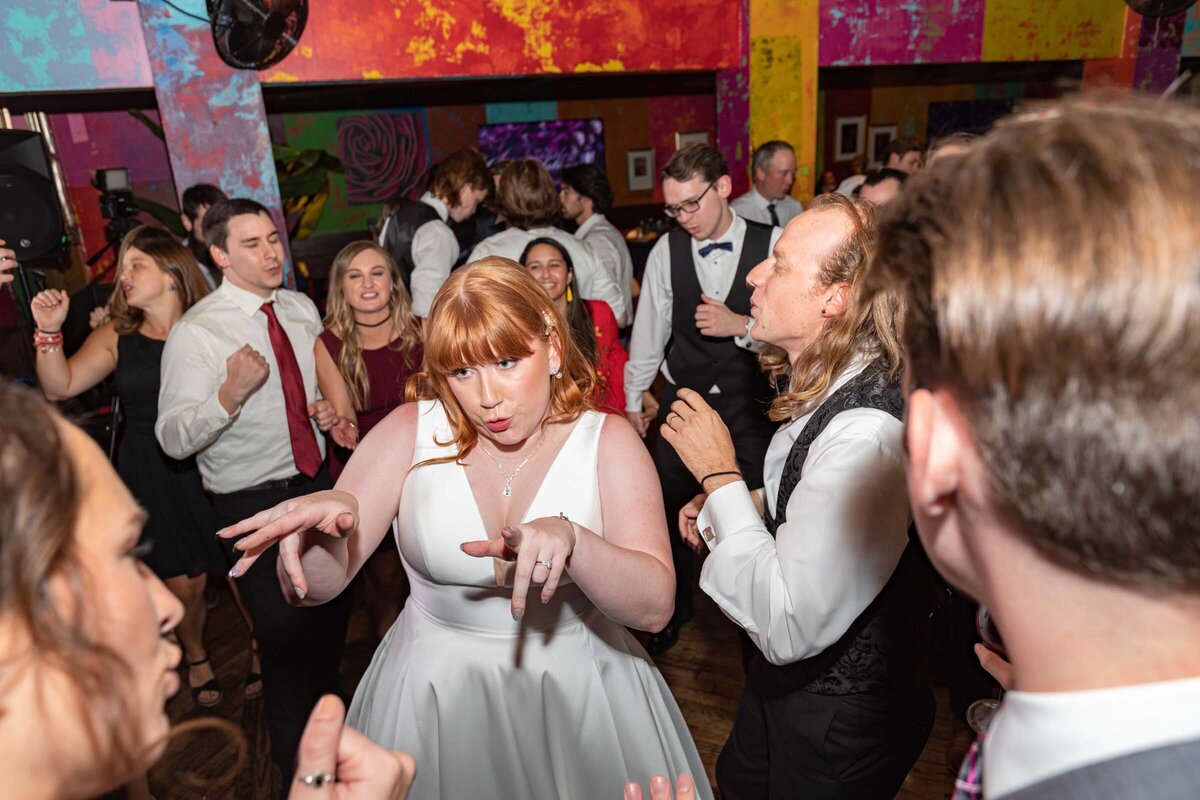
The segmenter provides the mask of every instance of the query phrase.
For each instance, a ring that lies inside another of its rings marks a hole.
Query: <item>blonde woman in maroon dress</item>
[[[396,262],[386,250],[368,241],[356,241],[343,248],[335,258],[331,270],[324,333],[319,337],[324,347],[317,350],[318,375],[333,370],[339,373],[349,390],[357,418],[360,439],[402,401],[407,379],[422,366],[421,333],[411,312],[411,299],[403,284]],[[368,610],[377,636],[381,639],[398,616],[407,593],[407,582],[395,547],[379,547],[365,565]],[[350,452],[335,446],[330,459],[332,477],[337,480]]]

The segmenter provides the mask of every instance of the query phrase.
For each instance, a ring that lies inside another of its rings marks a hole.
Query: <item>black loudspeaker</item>
[[[64,225],[50,166],[41,135],[36,132],[19,130],[0,130],[0,239],[6,240],[6,246],[14,250],[19,261],[60,258],[68,253]]]

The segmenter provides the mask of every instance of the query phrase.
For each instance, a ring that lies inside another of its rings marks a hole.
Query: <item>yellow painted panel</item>
[[[803,203],[811,196],[815,163],[817,92],[816,68],[817,64],[816,40],[807,44],[798,37],[756,37],[751,39],[750,82],[750,136],[752,145],[777,138],[790,142],[796,150],[798,169],[793,192]]]
[[[1124,0],[988,0],[985,15],[982,55],[982,61],[1003,61],[1110,58],[1121,54],[1126,8]]]

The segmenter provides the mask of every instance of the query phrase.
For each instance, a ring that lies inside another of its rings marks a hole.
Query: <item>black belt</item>
[[[316,478],[310,478],[298,472],[290,477],[268,481],[240,490],[228,493],[214,493],[215,498],[237,496],[247,494],[290,489],[310,483]]]

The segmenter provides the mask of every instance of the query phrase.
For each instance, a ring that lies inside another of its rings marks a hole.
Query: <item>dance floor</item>
[[[228,734],[218,730],[182,733],[150,775],[150,791],[157,800],[184,800],[230,798],[238,800],[262,800],[275,797],[264,726],[261,700],[246,702],[242,700],[242,685],[248,665],[247,630],[229,595],[222,587],[219,603],[210,612],[207,635],[210,653],[225,694],[221,704],[209,710],[196,707],[185,687],[167,705],[174,724],[201,717],[219,717],[244,730],[248,752],[243,768],[235,775],[230,775],[236,750]],[[706,596],[696,593],[696,618],[686,627],[679,643],[657,662],[678,701],[712,780],[715,760],[732,724],[743,682],[739,645],[735,629]],[[950,727],[945,689],[938,689],[938,717],[930,740],[898,796],[905,800],[947,800],[954,782],[942,764]],[[369,631],[365,613],[360,608],[352,618],[343,665],[344,690],[349,697],[368,664],[376,644]]]

